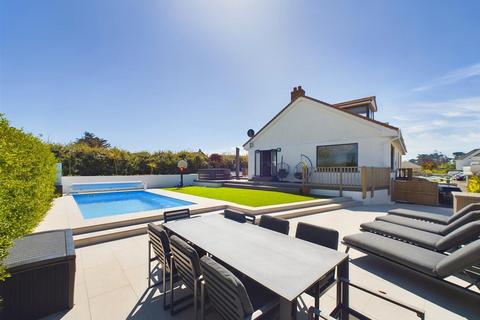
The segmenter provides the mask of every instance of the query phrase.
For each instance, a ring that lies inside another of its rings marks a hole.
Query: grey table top
[[[225,218],[221,215],[210,215],[201,217],[169,222],[163,225],[168,229],[193,243],[285,299],[291,302],[317,281],[347,258],[346,254],[266,229],[247,223],[239,223]]]

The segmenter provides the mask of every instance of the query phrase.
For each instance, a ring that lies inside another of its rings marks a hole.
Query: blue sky
[[[401,127],[411,156],[436,150],[449,154],[455,151],[467,151],[480,145],[480,1],[297,1],[261,0],[199,1],[191,0],[153,1],[149,0],[15,1],[0,0],[0,112],[5,113],[14,125],[56,142],[70,142],[87,130],[107,139],[114,145],[131,150],[203,150],[209,152],[229,152],[246,141],[249,127],[257,130],[289,102],[289,95],[293,86],[302,85],[308,95],[332,103],[376,94],[379,108],[376,118]]]

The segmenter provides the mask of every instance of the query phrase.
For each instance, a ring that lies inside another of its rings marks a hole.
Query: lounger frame
[[[373,252],[364,249],[354,245],[349,244],[342,240],[342,244],[346,246],[345,254],[352,248],[363,253],[373,256],[380,259],[380,260],[395,264],[395,265],[407,270],[413,271],[429,279],[432,279],[446,286],[454,289],[461,292],[467,293],[472,296],[477,298],[480,296],[480,292],[477,292],[470,290],[471,287],[476,285],[477,287],[480,283],[480,269],[477,265],[471,266],[472,270],[470,269],[466,269],[456,275],[463,275],[462,279],[470,283],[465,287],[446,280],[442,278],[435,277],[426,273],[411,267],[404,265],[399,262],[382,256]],[[473,280],[470,282],[463,278],[466,277]],[[472,274],[478,278],[475,278],[469,275]]]

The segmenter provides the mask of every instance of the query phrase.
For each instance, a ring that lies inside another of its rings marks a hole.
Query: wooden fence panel
[[[432,182],[424,180],[396,180],[393,184],[392,200],[394,201],[414,203],[415,204],[430,205],[434,206],[438,205],[438,187],[437,183]]]

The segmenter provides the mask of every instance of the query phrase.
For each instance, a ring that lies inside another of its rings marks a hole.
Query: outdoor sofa
[[[456,249],[463,245],[467,244],[478,239],[480,235],[480,221],[476,221],[470,222],[454,230],[446,235],[442,235],[416,229],[383,221],[371,221],[373,222],[364,223],[360,226],[362,231],[371,232],[399,240],[405,241],[434,251],[443,252]]]
[[[455,230],[465,225],[470,222],[480,220],[480,210],[476,211],[472,211],[459,218],[452,222],[447,224],[442,224],[414,219],[401,216],[393,215],[387,214],[389,215],[380,216],[375,219],[377,221],[383,221],[412,228],[429,232],[442,235],[446,235]]]
[[[432,222],[445,225],[452,223],[457,220],[461,218],[467,214],[472,211],[476,211],[480,210],[480,203],[473,203],[466,206],[457,212],[450,216],[445,216],[433,213],[400,208],[398,209],[393,209],[388,211],[388,215],[393,215]]]
[[[480,239],[466,245],[448,255],[373,233],[366,232],[345,236],[342,242],[347,248],[346,253],[352,248],[372,256],[394,263],[398,266],[406,268],[427,276],[455,288],[467,289],[469,293],[475,293],[468,289],[475,285],[478,287],[480,279],[479,269],[477,265],[480,261]],[[469,283],[464,287],[458,284],[445,280],[446,277],[458,275]]]

